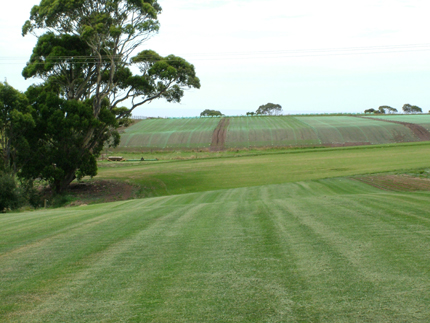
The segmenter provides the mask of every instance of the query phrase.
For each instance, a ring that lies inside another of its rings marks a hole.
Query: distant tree
[[[217,110],[213,110],[208,109],[204,110],[204,111],[200,113],[200,117],[208,116],[213,117],[215,116],[216,117],[224,115],[219,111]]]
[[[247,112],[246,115],[249,116],[254,116],[255,114],[255,112]]]
[[[380,106],[379,109],[380,112],[381,110],[381,113],[394,113],[398,112],[397,109],[393,108],[389,106]]]
[[[422,109],[417,106],[408,104],[404,104],[402,108],[402,110],[406,113],[422,113]]]
[[[364,112],[365,114],[370,113],[374,113],[375,111],[375,109],[371,108],[370,109],[366,109]]]
[[[388,107],[389,106],[380,106],[377,111],[378,111],[377,113],[385,114]]]
[[[282,106],[278,104],[268,103],[264,105],[262,105],[257,109],[256,114],[269,115],[278,114],[282,112]]]

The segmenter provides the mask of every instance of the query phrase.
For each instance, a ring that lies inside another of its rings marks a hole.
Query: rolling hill
[[[430,116],[426,115],[412,116],[394,116],[375,117],[339,116],[275,116],[209,118],[159,119],[150,119],[141,121],[124,130],[119,150],[172,149],[211,149],[215,150],[245,148],[268,147],[292,147],[345,146],[411,142],[426,140],[430,140]],[[424,137],[417,131],[418,127],[424,133]]]

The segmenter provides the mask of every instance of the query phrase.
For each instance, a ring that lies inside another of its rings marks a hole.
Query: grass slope
[[[48,211],[0,215],[0,321],[5,322],[294,322],[302,321],[345,322],[428,322],[430,318],[430,271],[430,227],[429,192],[395,193],[382,191],[357,181],[342,179],[321,180],[225,190],[154,198]]]
[[[264,154],[256,156],[245,156],[238,158],[222,158],[189,160],[170,162],[150,162],[115,164],[104,163],[99,170],[98,178],[104,179],[127,180],[142,187],[144,196],[155,196],[196,192],[221,189],[254,186],[344,176],[417,168],[429,167],[430,143],[420,143],[418,144],[350,147],[345,148],[287,151],[287,153]]]

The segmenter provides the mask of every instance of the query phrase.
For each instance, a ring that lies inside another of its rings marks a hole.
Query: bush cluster
[[[38,191],[34,187],[32,182],[27,182],[21,181],[18,186],[15,177],[11,173],[0,171],[0,212],[4,212],[8,210],[12,210],[16,209],[25,205],[30,205],[33,207],[38,207],[40,204],[40,195]]]

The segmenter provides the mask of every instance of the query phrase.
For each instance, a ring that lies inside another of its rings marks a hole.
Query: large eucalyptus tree
[[[23,71],[23,76],[27,78],[36,77],[44,80],[44,85],[31,87],[28,97],[36,112],[35,120],[41,120],[46,123],[33,136],[39,136],[38,144],[41,152],[45,155],[57,149],[56,156],[42,163],[37,167],[22,171],[29,176],[38,176],[50,180],[58,192],[62,190],[77,176],[96,175],[95,158],[100,152],[106,141],[113,137],[113,144],[118,144],[118,135],[115,129],[122,123],[126,122],[127,118],[136,107],[156,99],[163,98],[170,102],[180,102],[186,88],[200,88],[200,82],[196,75],[194,66],[182,58],[172,55],[163,57],[151,50],[139,51],[142,44],[159,31],[158,15],[162,12],[157,0],[41,0],[40,4],[32,8],[30,18],[23,26],[23,35],[32,34],[39,38],[30,59]],[[46,118],[53,116],[52,122],[64,127],[61,135],[47,123]],[[72,132],[67,140],[60,140],[68,131]],[[68,154],[72,154],[71,159],[63,158]],[[52,99],[52,92],[57,96],[57,100]],[[122,107],[126,101],[129,107]],[[60,141],[55,149],[55,141]],[[51,136],[50,131],[56,134]]]

